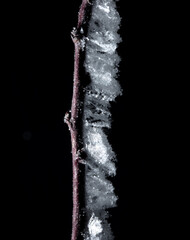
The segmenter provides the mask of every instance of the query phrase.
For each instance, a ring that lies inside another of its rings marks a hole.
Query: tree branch
[[[79,140],[77,125],[79,114],[79,107],[80,85],[80,80],[79,73],[80,59],[81,47],[79,35],[80,29],[85,17],[86,9],[87,5],[90,4],[89,0],[82,0],[82,3],[79,10],[77,28],[73,28],[73,30],[71,33],[71,37],[73,41],[74,45],[74,59],[73,92],[71,109],[70,113],[66,112],[64,120],[67,124],[69,128],[71,136],[72,152],[72,156],[73,178],[73,204],[72,227],[72,235],[71,240],[77,240],[77,239],[79,232],[79,165],[82,161],[79,155],[79,150],[80,152],[78,140]]]

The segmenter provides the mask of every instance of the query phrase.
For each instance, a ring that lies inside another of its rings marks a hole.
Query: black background
[[[60,3],[52,2],[39,3],[29,2],[11,4],[5,7],[6,41],[6,60],[8,68],[6,74],[8,78],[9,90],[7,97],[9,101],[9,116],[7,131],[9,147],[5,160],[6,164],[4,182],[6,204],[2,206],[6,214],[3,220],[5,224],[6,236],[12,235],[21,239],[43,239],[47,238],[60,239],[70,239],[71,231],[72,201],[72,176],[70,134],[63,120],[65,112],[70,109],[72,93],[73,55],[73,44],[70,38],[70,32],[77,21],[77,14],[80,1],[71,0]],[[146,16],[146,6],[126,1],[119,1],[118,7],[122,20],[120,33],[123,40],[119,47],[118,52],[122,59],[120,66],[120,75],[119,80],[123,90],[123,96],[117,99],[112,108],[113,116],[113,125],[110,137],[113,148],[118,157],[118,166],[117,176],[114,181],[116,192],[119,197],[118,208],[112,210],[112,224],[116,239],[136,239],[140,237],[151,238],[159,235],[160,229],[164,228],[157,218],[159,197],[155,193],[157,186],[152,177],[156,171],[155,160],[158,165],[159,152],[154,152],[154,136],[160,127],[154,125],[154,120],[158,117],[155,113],[156,104],[152,101],[156,86],[151,81],[154,75],[154,82],[159,74],[154,72],[153,67],[152,50],[154,46],[152,41],[155,37],[152,30],[155,27]]]

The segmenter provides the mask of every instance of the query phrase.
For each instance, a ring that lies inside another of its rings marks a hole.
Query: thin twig
[[[83,23],[85,16],[86,8],[89,3],[89,0],[82,0],[82,3],[79,10],[77,28],[74,28],[72,32],[71,33],[71,37],[73,41],[74,45],[75,52],[74,53],[74,70],[73,91],[72,102],[70,114],[67,112],[65,115],[65,119],[64,119],[68,126],[71,134],[72,154],[73,177],[73,204],[72,227],[72,235],[71,240],[77,240],[77,239],[79,232],[79,164],[81,160],[78,153],[79,153],[78,134],[77,124],[79,112],[79,107],[80,85],[80,79],[79,75],[80,57],[81,47],[80,40],[78,34],[80,31],[81,26]]]

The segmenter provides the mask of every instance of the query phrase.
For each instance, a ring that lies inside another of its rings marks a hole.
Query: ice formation
[[[111,181],[106,178],[116,175],[115,159],[116,161],[115,155],[105,133],[105,129],[111,127],[111,123],[110,102],[115,100],[116,97],[121,94],[121,89],[117,79],[118,66],[120,59],[116,51],[118,43],[121,41],[120,37],[117,32],[120,24],[120,17],[116,9],[116,5],[114,0],[95,0],[93,2],[91,18],[90,17],[88,32],[86,39],[86,53],[84,65],[85,69],[91,80],[90,84],[86,87],[84,105],[83,128],[83,134],[84,148],[87,155],[85,174],[86,181],[85,192],[87,219],[87,227],[85,231],[85,240],[114,240],[108,221],[108,209],[116,206],[117,197],[114,192],[114,188]]]

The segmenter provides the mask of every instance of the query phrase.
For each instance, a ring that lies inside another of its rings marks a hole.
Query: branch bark
[[[78,121],[79,113],[79,104],[80,90],[80,86],[81,82],[79,74],[80,58],[81,48],[80,39],[79,35],[81,26],[82,25],[85,18],[86,8],[88,4],[90,4],[89,0],[82,0],[82,3],[79,10],[77,28],[73,28],[73,30],[71,33],[71,37],[73,41],[74,45],[74,64],[73,87],[73,94],[72,98],[71,111],[67,112],[64,119],[68,126],[70,131],[71,136],[72,154],[73,179],[73,204],[72,227],[72,235],[71,240],[77,240],[79,232],[79,165],[81,161],[80,156],[80,152],[78,140],[79,140],[77,125]]]

